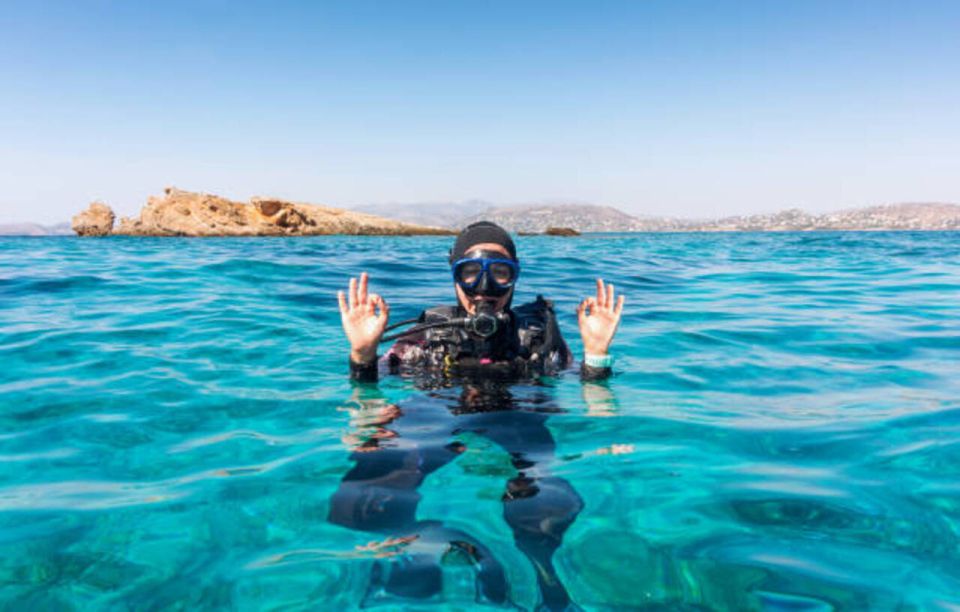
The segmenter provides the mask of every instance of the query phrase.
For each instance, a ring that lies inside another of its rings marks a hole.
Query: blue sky
[[[960,2],[483,2],[198,2],[6,2],[0,19],[0,221],[62,221],[97,197],[128,215],[167,185],[243,198],[270,195],[330,205],[482,199],[503,203],[566,200],[611,204],[632,213],[701,216],[775,210],[795,206],[815,211],[897,201],[960,201]]]

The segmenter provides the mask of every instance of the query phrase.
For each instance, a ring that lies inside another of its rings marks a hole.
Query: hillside
[[[13,223],[11,224],[0,224],[0,236],[54,236],[73,235],[69,223],[61,223],[53,225],[44,225],[33,223]]]
[[[728,217],[717,220],[691,224],[688,229],[695,231],[798,231],[821,230],[953,230],[960,229],[960,205],[939,203],[902,203],[843,210],[819,215],[810,214],[798,209],[790,209],[772,214]]]
[[[575,229],[581,232],[606,232],[631,231],[638,227],[641,221],[613,207],[592,205],[568,204],[566,205],[535,205],[511,207],[494,207],[482,213],[469,216],[460,220],[457,225],[461,227],[482,219],[493,221],[512,232],[543,232],[549,227],[565,227]]]
[[[458,227],[462,219],[476,214],[483,213],[492,208],[493,204],[480,200],[469,200],[461,202],[439,202],[371,204],[351,207],[353,211],[376,215],[395,220],[410,223],[429,226],[452,228]]]
[[[680,231],[761,231],[868,230],[960,230],[960,205],[943,203],[903,203],[844,210],[831,213],[816,215],[797,209],[789,209],[775,213],[726,217],[710,220],[693,220],[664,217],[635,217],[612,207],[589,205],[495,207],[483,214],[463,218],[455,227],[460,227],[480,219],[491,220],[514,232],[543,232],[549,227],[567,227],[583,232]]]

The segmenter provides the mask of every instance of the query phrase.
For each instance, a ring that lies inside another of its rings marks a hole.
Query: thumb
[[[588,299],[583,299],[577,308],[578,323],[582,325],[585,321],[587,316],[586,312],[587,310]]]
[[[381,300],[381,309],[380,316],[382,319],[385,326],[389,320],[390,308],[386,301]]]
[[[378,322],[386,323],[389,317],[389,307],[385,300],[378,294],[372,294],[370,297],[370,301],[373,306],[378,308],[379,312],[376,316]]]

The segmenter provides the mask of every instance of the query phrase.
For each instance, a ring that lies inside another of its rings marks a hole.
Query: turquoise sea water
[[[444,258],[450,238],[335,237],[300,239],[0,239],[0,609],[348,609],[363,606],[466,609],[478,605],[473,562],[428,539],[369,545],[411,533],[367,533],[328,521],[335,495],[363,449],[379,442],[380,453],[457,444],[457,455],[419,485],[418,525],[440,526],[483,548],[504,570],[511,603],[528,610],[538,604],[537,570],[517,547],[504,516],[503,492],[519,473],[509,454],[477,425],[486,416],[462,411],[463,389],[421,390],[408,380],[384,379],[376,389],[350,386],[334,293],[363,269],[392,306],[394,321],[413,316],[424,306],[452,300]],[[524,267],[518,301],[543,293],[556,301],[565,337],[580,354],[573,308],[599,274],[627,295],[627,309],[615,346],[617,375],[606,385],[582,385],[575,373],[507,389],[511,399],[497,418],[541,417],[554,447],[519,438],[511,449],[538,464],[530,471],[569,489],[543,486],[538,500],[567,502],[578,495],[583,504],[553,557],[555,576],[583,609],[738,609],[766,610],[959,609],[960,599],[960,233],[818,233],[804,234],[627,235],[518,239]],[[402,596],[376,582],[414,558],[441,558],[442,588],[425,601]]]

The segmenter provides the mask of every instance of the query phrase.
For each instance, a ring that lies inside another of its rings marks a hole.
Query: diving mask
[[[468,296],[480,295],[494,297],[499,297],[506,294],[514,285],[519,275],[520,269],[519,263],[515,260],[504,258],[501,253],[496,252],[478,251],[470,254],[476,256],[463,258],[453,262],[452,269],[453,279]]]

